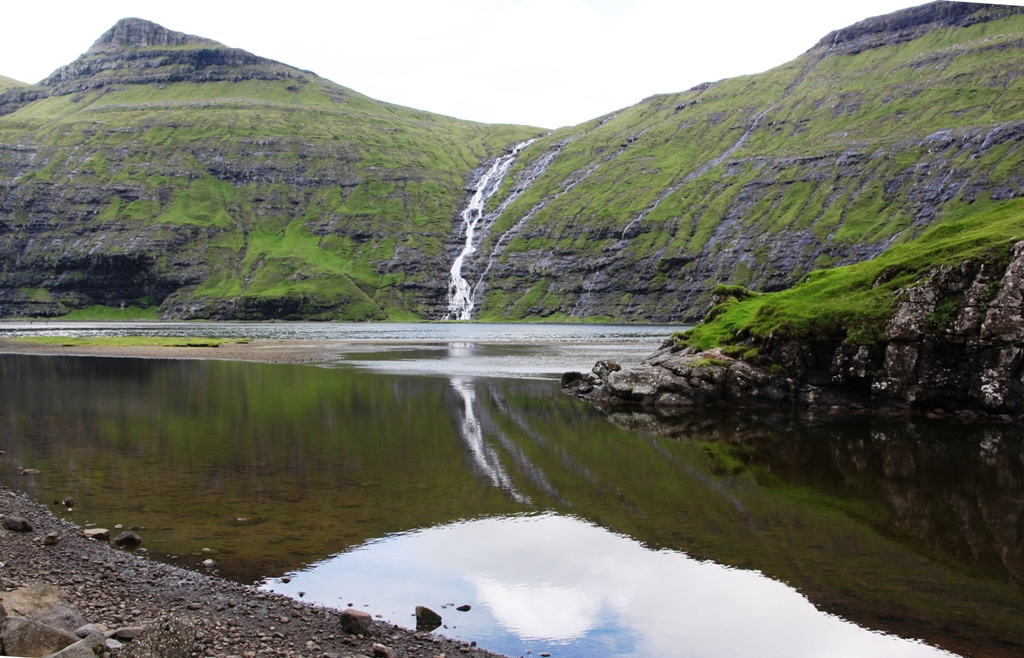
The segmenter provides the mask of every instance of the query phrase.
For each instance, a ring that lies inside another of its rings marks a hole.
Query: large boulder
[[[343,611],[340,616],[341,626],[344,631],[353,635],[366,635],[370,628],[372,618],[370,613],[350,608]]]
[[[11,616],[3,622],[2,630],[0,636],[5,654],[10,656],[35,657],[47,656],[57,652],[79,641],[78,637],[67,631],[50,626],[31,619]]]
[[[73,605],[71,605],[61,589],[51,585],[41,584],[32,584],[1,594],[0,599],[9,613],[23,617],[72,633],[88,622]]]

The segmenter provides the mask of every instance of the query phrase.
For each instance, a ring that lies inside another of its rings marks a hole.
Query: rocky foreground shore
[[[561,385],[569,392],[604,403],[633,403],[662,408],[723,404],[864,409],[886,413],[918,411],[940,415],[956,412],[969,417],[990,417],[1007,422],[1024,418],[1024,243],[1015,243],[1007,263],[978,260],[934,268],[920,285],[900,289],[892,302],[893,311],[881,339],[868,345],[827,339],[736,336],[735,344],[700,352],[670,340],[640,364],[625,370],[611,362],[599,362],[589,374],[574,372],[564,374]]]
[[[326,658],[354,657],[411,657],[498,656],[485,650],[426,632],[416,633],[373,619],[363,611],[326,608],[154,561],[135,551],[119,549],[107,541],[87,538],[82,528],[57,517],[25,495],[0,486],[0,581],[2,605],[0,627],[3,655],[87,658],[102,655],[110,658],[291,657]]]

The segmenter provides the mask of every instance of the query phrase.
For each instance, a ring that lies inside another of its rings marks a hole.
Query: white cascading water
[[[450,272],[448,299],[448,313],[444,319],[470,320],[475,305],[472,296],[472,288],[469,283],[462,275],[462,269],[465,259],[476,251],[474,240],[479,222],[484,216],[484,209],[488,200],[497,192],[519,153],[536,140],[530,140],[516,145],[511,152],[497,159],[481,178],[467,206],[461,213],[466,235],[464,247],[453,263]]]

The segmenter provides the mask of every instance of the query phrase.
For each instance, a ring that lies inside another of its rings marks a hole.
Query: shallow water
[[[581,352],[561,345],[469,344],[465,346],[363,346],[328,367],[197,361],[0,356],[0,480],[48,501],[70,495],[78,500],[72,513],[51,508],[80,523],[143,525],[144,545],[154,557],[195,568],[209,554],[220,562],[220,574],[333,606],[353,605],[407,627],[415,605],[428,605],[444,616],[444,632],[511,655],[600,656],[911,656],[953,653],[987,656],[1018,655],[1024,645],[1024,467],[1021,431],[1015,426],[962,425],[959,421],[885,422],[863,418],[800,417],[776,413],[691,412],[672,419],[625,411],[602,411],[558,392],[552,365]],[[37,476],[19,476],[21,466],[41,469]],[[473,606],[461,613],[448,604]]]
[[[660,325],[523,324],[427,323],[228,322],[86,322],[32,321],[0,322],[0,338],[30,335],[49,335],[78,337],[127,336],[219,337],[228,338],[322,340],[342,340],[405,343],[450,342],[541,344],[570,344],[591,343],[614,344],[641,344],[655,346],[681,327]]]

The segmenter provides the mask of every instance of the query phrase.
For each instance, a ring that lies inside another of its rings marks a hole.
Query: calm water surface
[[[569,347],[535,327],[532,340],[494,340],[504,328],[437,324],[429,344],[361,345],[327,367],[215,362],[0,355],[0,480],[45,500],[75,496],[74,512],[54,510],[81,523],[140,525],[152,556],[194,568],[210,548],[222,575],[339,608],[350,604],[407,627],[415,605],[428,605],[444,615],[444,632],[511,655],[596,656],[1012,656],[1024,649],[1024,465],[1018,427],[931,421],[889,422],[765,413],[695,412],[672,417],[598,409],[561,394],[551,378],[559,361],[591,359],[600,347],[624,355],[649,351],[668,330],[637,338],[587,335],[579,326]],[[201,324],[204,336],[236,326]],[[20,467],[39,468],[40,476],[20,476]],[[309,331],[337,331],[328,325],[311,325]]]

